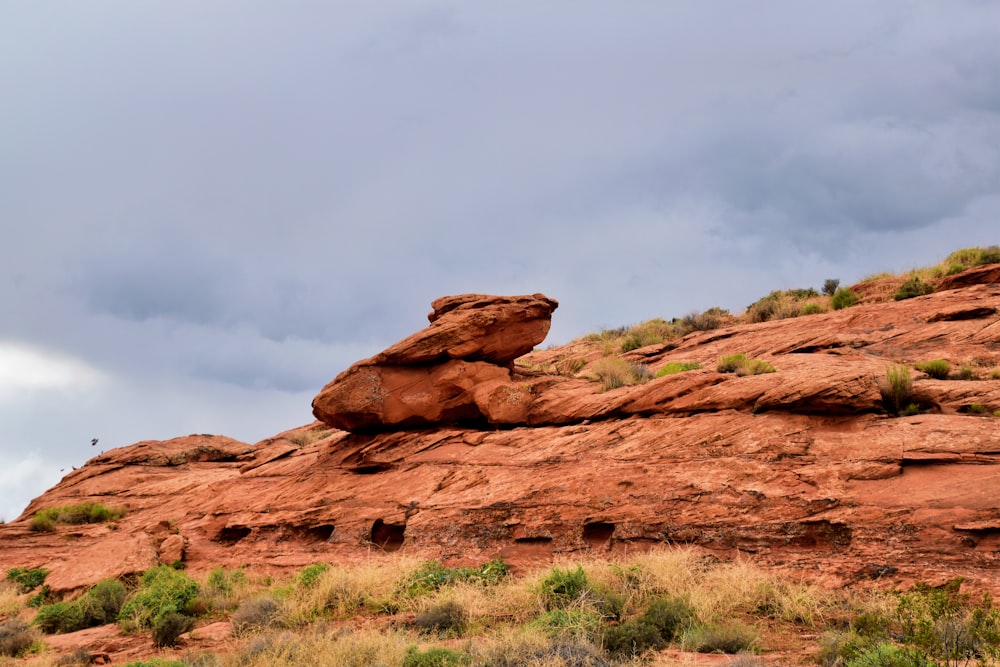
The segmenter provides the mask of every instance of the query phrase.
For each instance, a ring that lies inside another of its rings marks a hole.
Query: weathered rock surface
[[[751,553],[761,560],[836,585],[883,575],[896,582],[967,576],[977,585],[1000,593],[1000,418],[1000,373],[1000,284],[973,284],[917,298],[759,324],[739,324],[632,351],[624,357],[656,370],[671,361],[699,361],[703,368],[603,393],[588,369],[604,355],[599,345],[580,341],[510,361],[511,353],[536,345],[555,303],[542,297],[444,299],[436,303],[431,328],[346,371],[316,399],[321,420],[251,445],[220,437],[196,436],[119,448],[93,459],[34,502],[20,519],[0,527],[0,568],[46,566],[53,591],[67,591],[181,557],[193,573],[219,566],[297,567],[317,561],[368,558],[374,548],[464,562],[503,556],[517,566],[563,554],[617,554],[664,544],[693,544],[723,555]],[[883,412],[878,385],[888,365],[936,358],[971,367],[979,379],[941,381],[913,372],[913,399],[923,410],[912,417],[891,417]],[[55,534],[30,532],[27,519],[41,507],[88,500],[127,507],[130,512],[115,525],[60,526]],[[735,353],[766,360],[777,372],[747,378],[714,372],[717,357]],[[511,329],[519,341],[463,345],[458,321],[481,321],[469,330],[500,339]],[[363,378],[370,377],[380,404],[371,423]],[[502,327],[493,311],[527,313],[513,329]],[[327,396],[338,383],[355,388],[335,400]],[[440,321],[455,329],[446,336],[430,331]]]

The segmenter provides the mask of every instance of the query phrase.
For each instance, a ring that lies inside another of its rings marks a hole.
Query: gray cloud
[[[993,3],[851,2],[821,6],[788,0],[761,6],[676,3],[467,3],[422,1],[400,6],[331,2],[141,3],[100,0],[82,5],[10,5],[0,23],[0,85],[7,94],[0,110],[0,219],[3,223],[0,342],[27,344],[88,364],[110,379],[101,391],[6,399],[0,449],[6,467],[38,478],[33,485],[2,484],[8,508],[51,481],[53,467],[80,460],[77,444],[98,427],[114,444],[193,431],[219,431],[254,440],[309,419],[308,398],[338,371],[424,325],[430,301],[446,293],[543,291],[560,300],[550,339],[559,343],[591,330],[718,305],[738,310],[771,290],[935,262],[956,245],[995,244],[1000,198],[1000,7]]]

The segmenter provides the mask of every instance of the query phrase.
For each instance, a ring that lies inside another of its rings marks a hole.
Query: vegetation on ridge
[[[148,632],[155,645],[170,646],[158,633],[192,625],[196,616],[207,622],[229,618],[236,638],[227,655],[174,653],[135,664],[211,665],[222,667],[325,665],[632,665],[652,664],[661,649],[766,655],[793,646],[797,655],[812,653],[821,667],[864,667],[889,656],[906,656],[909,665],[986,664],[1000,656],[1000,616],[989,597],[963,593],[960,578],[936,589],[922,584],[903,592],[826,591],[767,572],[747,560],[719,561],[690,548],[671,548],[616,561],[568,562],[514,577],[499,559],[475,568],[451,568],[436,562],[395,556],[354,565],[316,564],[285,581],[217,568],[200,582],[163,566],[149,571],[126,597],[123,610],[144,599],[144,619],[181,617],[181,606],[191,614],[179,625],[139,622],[136,611],[119,614],[133,632]],[[0,623],[0,655],[47,654],[34,629],[20,618],[23,607]],[[120,595],[95,594],[94,589],[119,590],[104,581],[74,600],[57,603],[83,608],[88,598],[119,603]],[[59,631],[37,620],[34,625],[47,632]]]

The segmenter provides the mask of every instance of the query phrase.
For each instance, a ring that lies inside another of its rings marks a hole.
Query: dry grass
[[[601,383],[603,390],[607,391],[627,386],[642,384],[653,378],[652,372],[644,364],[631,363],[619,358],[609,357],[596,361],[590,369],[593,379]]]
[[[4,618],[11,618],[15,617],[26,607],[23,598],[18,592],[16,586],[6,581],[0,581],[0,621]]]
[[[407,647],[418,643],[418,639],[411,633],[389,630],[364,629],[333,632],[323,631],[303,633],[278,633],[258,636],[248,641],[239,652],[223,660],[224,667],[368,667],[372,665],[401,665],[405,656]]]

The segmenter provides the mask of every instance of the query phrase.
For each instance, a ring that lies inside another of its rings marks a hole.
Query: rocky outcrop
[[[511,423],[514,419],[505,408],[504,397],[517,390],[511,385],[511,362],[530,351],[545,338],[549,330],[551,315],[559,303],[541,294],[507,297],[467,294],[439,299],[433,302],[429,326],[370,358],[356,363],[329,383],[313,401],[313,412],[318,419],[336,428],[358,431],[457,423]]]
[[[517,567],[565,554],[612,555],[669,544],[687,543],[724,556],[750,552],[761,561],[836,585],[888,575],[892,583],[966,576],[976,585],[1000,592],[995,573],[1000,561],[1000,419],[1000,285],[978,284],[909,299],[760,324],[737,324],[630,351],[623,359],[656,371],[672,360],[698,362],[702,368],[604,392],[593,376],[605,353],[601,343],[582,341],[513,358],[540,343],[555,303],[544,297],[461,297],[437,301],[431,327],[344,372],[316,398],[318,421],[252,445],[210,435],[122,447],[95,458],[35,501],[21,519],[0,527],[0,567],[47,567],[53,591],[64,591],[180,558],[192,572],[244,565],[264,570],[297,567],[321,560],[348,560],[401,549],[418,556],[465,562],[502,556]],[[940,358],[971,369],[972,380],[935,380],[913,370],[912,398],[921,413],[901,418],[884,413],[879,387],[888,366]],[[56,533],[32,533],[26,520],[39,508],[88,500],[126,507],[129,512],[116,525],[59,526]],[[717,357],[737,353],[765,360],[776,372],[744,378],[715,371]]]

